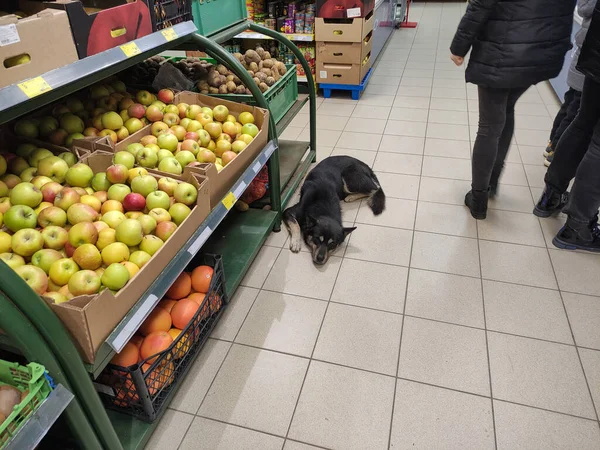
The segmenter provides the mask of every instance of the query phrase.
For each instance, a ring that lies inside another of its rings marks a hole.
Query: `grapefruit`
[[[166,297],[177,300],[186,297],[190,294],[192,285],[191,282],[191,278],[189,274],[185,272],[182,272],[169,289],[166,294]]]
[[[209,291],[210,285],[214,271],[212,267],[204,265],[196,267],[192,272],[191,277],[191,284],[194,290],[201,293],[206,293]]]
[[[150,357],[167,349],[173,342],[171,335],[165,331],[156,331],[147,335],[142,344],[140,350],[140,356],[150,364],[154,363],[158,356],[151,358]]]
[[[146,319],[140,327],[139,331],[142,335],[146,336],[154,332],[161,331],[168,331],[171,327],[172,323],[170,314],[165,309],[161,308],[155,308]]]
[[[171,317],[175,328],[183,329],[189,324],[200,307],[200,305],[194,301],[187,298],[179,301],[173,308],[171,312]]]

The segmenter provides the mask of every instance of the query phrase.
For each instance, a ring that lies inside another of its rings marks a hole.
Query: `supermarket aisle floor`
[[[319,158],[338,153],[356,156],[374,167],[388,197],[387,211],[377,219],[359,202],[344,210],[345,222],[359,226],[346,245],[323,269],[312,266],[309,253],[292,254],[286,246],[286,232],[271,235],[151,441],[149,448],[228,450],[391,449],[600,449],[600,256],[558,251],[549,242],[563,220],[539,220],[530,213],[541,190],[544,171],[542,153],[558,103],[546,84],[531,88],[517,106],[517,131],[498,199],[492,203],[487,221],[475,223],[462,203],[471,178],[469,158],[477,123],[477,101],[474,86],[465,87],[462,70],[449,61],[447,48],[465,4],[429,3],[415,5],[411,18],[420,22],[417,30],[396,30],[363,98],[358,102],[342,99],[318,100]],[[308,115],[301,115],[285,133],[288,140],[307,136]]]

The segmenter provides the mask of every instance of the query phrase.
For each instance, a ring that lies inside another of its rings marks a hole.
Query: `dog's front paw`
[[[289,247],[290,249],[293,253],[297,253],[300,252],[302,244],[301,240],[299,239],[292,239],[291,238]]]

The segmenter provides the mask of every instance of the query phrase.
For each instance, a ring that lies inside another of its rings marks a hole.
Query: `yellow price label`
[[[162,29],[161,34],[164,36],[167,41],[171,41],[179,37],[173,28],[168,28],[163,30]]]
[[[36,96],[40,95],[53,89],[42,77],[37,77],[20,83],[19,82],[18,86],[25,94],[27,97],[32,98]]]
[[[141,53],[141,51],[135,42],[130,42],[128,43],[120,46],[121,49],[127,57],[132,57]]]
[[[226,208],[228,211],[232,208],[236,201],[237,200],[235,196],[232,192],[230,192],[223,198],[222,203]]]

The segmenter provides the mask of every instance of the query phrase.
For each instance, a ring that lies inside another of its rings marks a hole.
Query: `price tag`
[[[165,38],[167,41],[171,41],[178,38],[178,36],[174,29],[172,28],[169,28],[162,30],[161,33]]]
[[[141,51],[135,42],[130,42],[128,43],[120,46],[121,49],[127,57],[132,57],[141,53]]]
[[[18,84],[18,87],[24,92],[27,97],[32,98],[42,94],[53,89],[42,77],[37,77]]]
[[[229,192],[222,201],[222,204],[227,208],[225,209],[230,210],[232,208],[236,201],[237,200],[235,196],[232,192]]]

